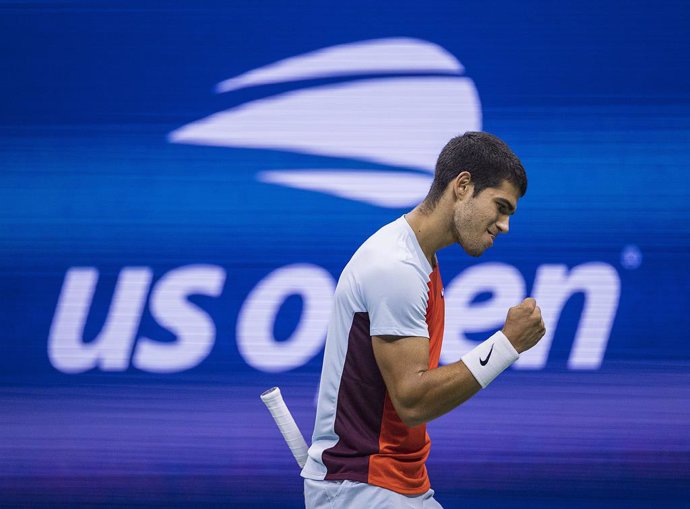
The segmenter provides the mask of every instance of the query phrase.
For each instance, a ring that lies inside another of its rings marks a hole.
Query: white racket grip
[[[279,387],[274,387],[261,394],[261,399],[269,410],[280,431],[301,469],[305,465],[308,454],[308,447],[288,408],[283,399]]]

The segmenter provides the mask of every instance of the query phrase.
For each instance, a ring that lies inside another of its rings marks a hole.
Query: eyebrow
[[[496,201],[507,208],[509,211],[509,215],[513,215],[515,213],[516,209],[511,203],[506,200],[502,198],[496,198]]]

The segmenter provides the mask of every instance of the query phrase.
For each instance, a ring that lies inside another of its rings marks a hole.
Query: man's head
[[[527,186],[525,170],[517,157],[504,142],[491,134],[480,132],[468,132],[449,141],[438,158],[434,179],[430,190],[422,205],[423,210],[431,212],[442,202],[448,213],[449,228],[455,242],[459,243],[469,255],[478,256],[491,245],[498,233],[507,233],[509,226],[509,218],[515,211],[518,199],[525,194]]]
[[[434,178],[429,192],[424,201],[426,207],[433,209],[436,204],[446,190],[449,183],[457,177],[461,172],[466,171],[470,173],[474,187],[474,194],[477,195],[487,187],[498,187],[505,180],[513,184],[518,189],[520,197],[524,196],[527,188],[527,179],[525,171],[519,159],[505,143],[495,136],[484,132],[467,132],[461,136],[458,136],[450,140],[442,150],[437,160]]]

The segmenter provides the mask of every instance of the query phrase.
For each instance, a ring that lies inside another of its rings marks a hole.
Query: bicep
[[[412,403],[415,398],[414,390],[420,376],[429,369],[429,339],[424,337],[372,336],[372,344],[374,355],[390,396],[395,407],[400,413],[400,406],[406,406]]]

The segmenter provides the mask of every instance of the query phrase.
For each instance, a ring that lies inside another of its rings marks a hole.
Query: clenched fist
[[[537,305],[534,298],[526,298],[518,305],[510,308],[508,312],[506,321],[502,331],[519,354],[531,348],[542,338],[545,333],[545,328],[540,309]]]

